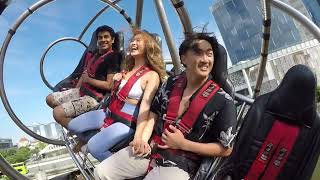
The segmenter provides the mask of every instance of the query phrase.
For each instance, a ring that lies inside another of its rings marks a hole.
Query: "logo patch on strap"
[[[214,89],[215,87],[216,86],[212,83],[211,83],[206,90],[202,93],[202,97],[207,98]]]
[[[269,143],[264,150],[264,151],[261,156],[260,159],[264,161],[267,161],[268,159],[268,157],[270,154],[271,149],[272,151],[273,145],[272,143]]]
[[[274,165],[278,167],[280,167],[281,162],[285,156],[287,152],[287,149],[283,148],[280,149],[282,150],[280,150],[278,155],[274,162]]]

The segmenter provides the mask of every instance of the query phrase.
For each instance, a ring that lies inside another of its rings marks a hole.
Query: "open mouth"
[[[199,69],[202,71],[206,71],[210,68],[209,67],[208,65],[201,65],[203,66],[199,66]]]

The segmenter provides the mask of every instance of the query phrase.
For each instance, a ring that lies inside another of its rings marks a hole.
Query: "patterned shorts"
[[[66,114],[66,116],[71,118],[79,115],[89,111],[95,108],[99,103],[93,98],[89,96],[80,96],[80,92],[78,88],[73,88],[75,89],[70,89],[65,91],[52,93],[54,100],[57,105],[61,105],[64,110]]]

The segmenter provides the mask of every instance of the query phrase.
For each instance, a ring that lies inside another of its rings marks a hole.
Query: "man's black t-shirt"
[[[205,143],[220,143],[223,147],[228,148],[232,146],[233,141],[235,137],[236,115],[236,110],[234,105],[233,100],[230,95],[220,88],[216,94],[211,98],[205,107],[202,111],[194,124],[192,131],[187,135],[186,134],[186,139],[196,142]],[[163,129],[163,124],[164,122],[162,118],[167,111],[167,107],[171,92],[172,92],[175,81],[178,79],[178,75],[174,77],[170,77],[159,89],[157,93],[151,106],[151,111],[157,114],[159,118],[156,123],[154,132],[159,136],[161,136]],[[179,154],[172,154],[167,150],[157,149],[157,153],[164,157],[164,162],[169,163],[180,168],[184,170],[192,175],[196,172],[201,162],[201,159],[195,160],[191,158],[179,156]],[[190,98],[190,103],[195,96],[197,92]]]
[[[94,77],[92,78],[100,80],[105,80],[107,74],[114,74],[120,72],[120,68],[121,58],[120,54],[117,52],[113,52],[111,53],[110,53],[104,57],[104,61],[98,66]]]
[[[86,67],[87,70],[91,70],[92,71],[88,71],[90,77],[98,80],[105,81],[108,74],[114,74],[120,72],[121,55],[117,52],[110,52],[104,56],[102,61],[99,60],[101,56],[102,55],[100,55],[96,53],[87,63],[88,63],[90,67]],[[81,85],[80,90],[83,94],[88,95],[94,98],[96,98],[101,100],[104,95],[108,92],[111,92],[106,90],[97,88],[87,83],[85,83]],[[93,62],[88,62],[91,61]]]

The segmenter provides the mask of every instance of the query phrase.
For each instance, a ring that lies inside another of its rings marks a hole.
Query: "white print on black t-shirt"
[[[237,134],[232,134],[232,127],[229,127],[227,131],[228,132],[222,131],[220,133],[220,137],[218,139],[222,144],[224,147],[229,148],[231,147],[231,142],[233,142],[233,140],[236,135]]]

